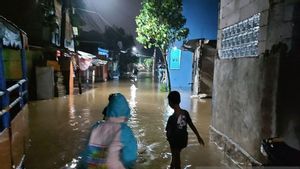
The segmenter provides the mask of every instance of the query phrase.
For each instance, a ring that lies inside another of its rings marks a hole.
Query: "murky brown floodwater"
[[[108,102],[108,94],[115,92],[120,92],[125,95],[133,109],[132,117],[129,123],[133,130],[138,140],[140,153],[136,169],[166,169],[170,161],[171,156],[168,144],[166,141],[164,129],[166,122],[171,110],[167,106],[166,93],[159,92],[156,85],[149,79],[141,79],[135,86],[128,81],[111,81],[97,84],[96,88],[89,90],[81,95],[69,96],[47,100],[33,102],[29,103],[30,146],[25,164],[27,169],[57,169],[62,168],[74,158],[76,158],[83,149],[86,142],[90,127],[98,120],[103,118],[101,112]],[[202,166],[223,166],[222,161],[222,153],[217,149],[215,145],[209,142],[209,135],[208,131],[211,117],[211,100],[201,101],[197,99],[190,99],[190,91],[181,91],[182,97],[181,107],[189,111],[195,125],[206,143],[205,147],[200,146],[193,132],[189,129],[189,146],[182,151],[182,165],[186,168],[198,168]]]

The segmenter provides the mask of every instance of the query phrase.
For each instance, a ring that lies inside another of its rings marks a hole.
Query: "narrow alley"
[[[29,128],[30,144],[27,160],[25,162],[26,168],[35,169],[41,168],[45,169],[62,168],[68,166],[71,168],[71,161],[76,158],[83,149],[88,137],[90,127],[98,120],[102,119],[102,111],[108,102],[108,94],[115,92],[120,92],[125,95],[132,109],[132,116],[129,123],[133,130],[138,141],[139,152],[139,156],[136,168],[140,169],[145,168],[167,168],[171,159],[171,155],[168,143],[165,136],[164,128],[168,117],[171,113],[166,100],[167,93],[159,92],[157,85],[148,78],[139,80],[136,84],[125,81],[112,81],[97,84],[94,88],[80,95],[62,97],[49,100],[31,102],[28,107],[30,114]],[[211,99],[201,100],[197,98],[190,98],[190,91],[181,91],[182,97],[182,101],[181,106],[189,111],[195,125],[204,139],[205,143],[205,147],[200,146],[195,135],[189,129],[189,146],[183,151],[182,158],[182,163],[185,168],[196,168],[202,166],[224,166],[222,159],[222,152],[217,149],[217,146],[209,141],[209,126],[211,118]]]

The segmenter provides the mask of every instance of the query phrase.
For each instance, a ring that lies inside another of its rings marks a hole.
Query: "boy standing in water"
[[[187,123],[193,131],[197,137],[198,141],[201,145],[204,145],[204,142],[193,123],[188,112],[188,111],[181,109],[179,104],[180,104],[181,99],[180,98],[180,93],[177,91],[171,91],[168,96],[168,101],[171,108],[174,109],[174,113],[170,116],[167,123],[166,130],[167,139],[170,145],[172,156],[171,166],[170,169],[180,169],[181,164],[180,157],[181,150],[187,146],[188,138],[187,127]]]

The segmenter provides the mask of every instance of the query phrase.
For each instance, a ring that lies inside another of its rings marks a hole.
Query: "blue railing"
[[[1,142],[2,146],[7,146],[7,142],[10,146],[6,149],[0,149],[1,151],[0,161],[5,163],[0,165],[0,169],[2,167],[7,168],[10,164],[10,168],[14,168],[19,169],[24,167],[22,167],[25,157],[26,145],[28,142],[27,135],[25,131],[28,129],[27,121],[28,119],[26,112],[22,110],[24,106],[27,102],[28,94],[27,88],[28,84],[27,77],[27,73],[26,54],[25,47],[28,46],[27,36],[25,32],[21,30],[15,25],[1,16],[0,17],[0,85],[0,139],[5,142]],[[5,73],[5,66],[11,68],[9,62],[11,61],[10,56],[10,52],[5,58],[9,60],[4,60],[4,54],[8,54],[3,52],[4,48],[11,50],[20,51],[20,59],[21,57],[20,67],[14,67],[14,69],[21,69],[21,76],[17,79],[6,79],[11,77],[11,72],[7,72]],[[8,162],[6,156],[10,156],[10,160]],[[18,129],[17,125],[23,128],[22,129]],[[22,114],[20,113],[25,112]]]
[[[0,39],[0,132],[2,132],[5,128],[9,128],[11,125],[11,119],[12,121],[10,114],[11,114],[11,110],[15,108],[18,103],[19,105],[18,110],[19,112],[22,108],[27,102],[27,97],[28,93],[27,88],[28,84],[26,75],[27,71],[25,50],[23,47],[20,51],[21,57],[21,66],[20,64],[22,71],[22,79],[16,82],[14,82],[9,88],[7,83],[10,82],[5,77],[4,69],[3,54],[3,41],[4,40]],[[11,97],[12,92],[14,95],[14,97]],[[18,90],[17,92],[15,91]]]
[[[2,127],[0,127],[0,132],[4,129],[10,127],[11,120],[10,111],[11,109],[18,105],[19,110],[20,109],[24,108],[23,107],[27,102],[27,97],[28,91],[26,90],[26,86],[25,86],[27,82],[25,79],[22,79],[4,91],[0,91],[0,98],[2,103],[6,103],[7,104],[3,104],[2,110],[0,110],[0,118],[2,121]],[[10,100],[11,96],[10,98],[11,93],[15,92],[18,91],[18,95],[14,100]]]

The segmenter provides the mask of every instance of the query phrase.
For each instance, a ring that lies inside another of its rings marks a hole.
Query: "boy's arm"
[[[204,142],[197,130],[193,123],[192,122],[191,120],[189,123],[188,123],[190,127],[197,137],[199,143],[204,146]]]
[[[204,145],[204,142],[195,126],[194,125],[187,111],[187,122],[190,127],[197,137],[198,141],[201,145]]]

